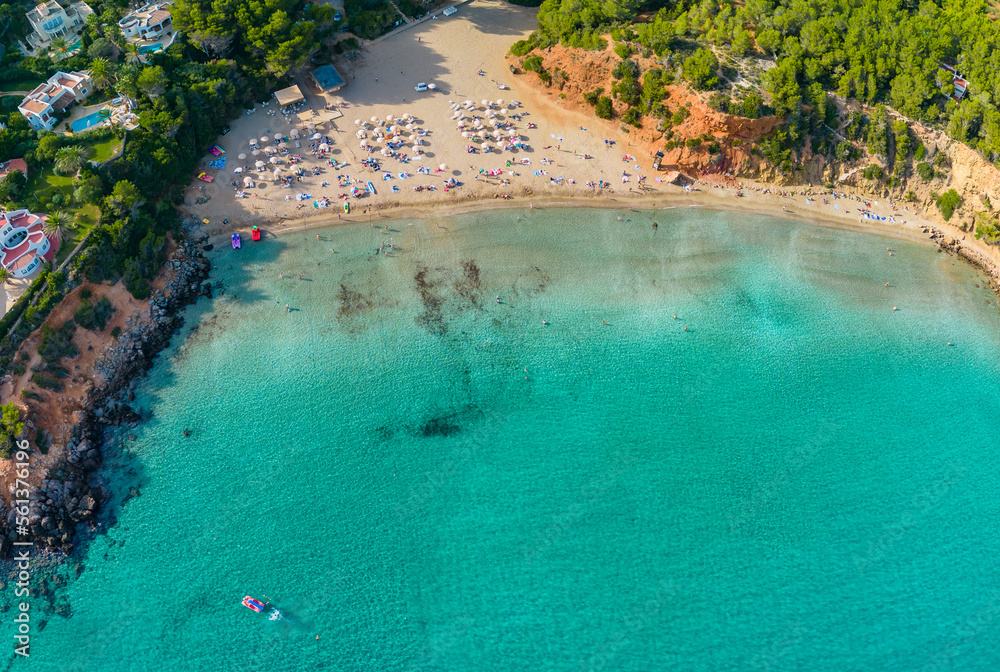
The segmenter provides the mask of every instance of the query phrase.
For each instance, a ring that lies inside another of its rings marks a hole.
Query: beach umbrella
[[[255,166],[258,168],[260,168],[264,166],[266,164],[261,160],[259,160],[255,162]]]
[[[443,163],[439,165],[439,170],[445,170],[447,169],[447,165]]]
[[[260,141],[261,143],[265,143],[270,139],[266,136],[262,136],[260,137]]]
[[[315,123],[307,123],[307,128],[311,130],[314,130],[316,127]]]
[[[298,139],[300,137],[300,133],[298,129],[293,128],[290,132],[290,137],[294,139]]]
[[[276,178],[281,174],[282,170],[280,167],[275,167],[273,170],[273,174]]]
[[[244,178],[244,185],[247,186],[253,184],[253,178],[249,176],[248,176]]]
[[[482,130],[478,132],[478,137],[482,138],[486,138],[488,135],[488,133],[484,130]]]
[[[394,116],[392,114],[388,114],[389,115],[386,115],[385,119],[390,122],[394,120]]]
[[[318,140],[322,137],[320,133],[316,133],[310,138],[313,140]]]
[[[356,126],[360,126],[362,122],[360,119],[356,119],[354,122]]]
[[[468,138],[472,137],[472,135],[471,133],[466,131],[467,132],[463,132],[462,135],[464,138]]]
[[[328,144],[324,142],[319,145],[319,150],[322,151],[327,151],[329,150],[329,146]]]
[[[390,155],[390,151],[388,148],[384,148],[379,152],[384,156],[388,156]]]
[[[404,127],[408,130],[413,130],[415,126],[413,123],[409,123]]]
[[[261,151],[258,149],[256,149],[251,152],[252,156],[256,156],[260,155]]]
[[[486,142],[484,142],[481,144],[481,148],[485,150],[490,148],[490,143]]]
[[[244,153],[242,153],[238,155],[238,159],[242,160],[246,159],[246,154]]]
[[[377,116],[372,116],[369,120],[373,123],[378,123],[379,119]]]
[[[481,103],[483,106],[487,106],[489,105],[489,101],[485,99],[484,98],[481,102]]]
[[[278,146],[280,148],[284,149],[288,147],[288,143],[285,142],[281,142]]]
[[[278,133],[274,135],[274,140],[277,141],[281,141],[283,137],[282,134]]]
[[[504,104],[504,100],[502,99],[497,99],[496,103],[501,106]]]
[[[280,159],[276,157],[271,157],[269,160],[271,164],[275,165],[280,163]]]

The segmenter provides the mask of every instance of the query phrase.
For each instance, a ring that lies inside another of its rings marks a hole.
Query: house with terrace
[[[60,71],[51,76],[48,81],[38,86],[24,98],[17,108],[35,130],[52,130],[57,120],[57,114],[63,111],[74,102],[82,100],[93,91],[93,85],[88,72],[80,71],[68,73]]]
[[[128,14],[118,22],[119,29],[128,42],[136,42],[154,40],[172,32],[173,28],[170,10],[172,6],[172,1],[151,3],[133,11]]]
[[[79,49],[78,36],[85,26],[87,17],[94,12],[85,2],[78,2],[64,8],[55,0],[39,4],[25,14],[32,30],[19,45],[24,54],[34,56],[51,47],[56,40],[62,40],[65,47],[64,56]]]
[[[0,214],[0,264],[9,270],[14,278],[20,279],[29,278],[38,272],[46,261],[51,261],[57,253],[60,243],[59,238],[49,238],[43,231],[46,219],[44,215],[33,214],[27,210],[18,210]]]

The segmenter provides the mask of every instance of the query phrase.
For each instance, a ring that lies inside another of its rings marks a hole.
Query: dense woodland
[[[544,0],[539,13],[539,27],[527,44],[515,46],[515,53],[559,43],[589,49],[605,47],[601,34],[639,47],[645,55],[656,56],[670,75],[676,70],[696,88],[711,89],[721,85],[714,71],[716,53],[741,61],[758,59],[768,66],[761,83],[773,112],[789,119],[788,133],[792,147],[806,136],[823,136],[822,126],[836,120],[827,114],[829,93],[871,105],[884,103],[910,119],[943,126],[951,137],[971,145],[990,161],[1000,160],[1000,60],[998,26],[992,6],[982,0],[944,0],[940,2],[903,0],[754,0],[656,1],[641,3],[636,0]],[[954,65],[970,82],[967,98],[959,104],[948,98],[953,89],[951,76],[938,67],[942,62]],[[834,152],[835,142],[831,141],[822,149]]]

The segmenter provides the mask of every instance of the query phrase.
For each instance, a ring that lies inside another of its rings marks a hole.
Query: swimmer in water
[[[188,437],[192,434],[191,433],[189,429],[184,429],[182,432],[183,436]]]
[[[496,303],[499,304],[501,303],[501,300],[499,296],[496,296]]]

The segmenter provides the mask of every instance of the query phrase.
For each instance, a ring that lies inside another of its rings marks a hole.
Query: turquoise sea
[[[186,327],[143,382],[136,401],[152,420],[115,438],[108,449],[107,472],[119,496],[109,533],[93,538],[81,574],[58,593],[71,618],[50,615],[32,638],[31,659],[7,666],[48,672],[336,670],[476,672],[633,670],[994,671],[1000,668],[1000,416],[1000,317],[994,296],[974,271],[930,246],[750,215],[680,208],[666,211],[508,210],[435,220],[389,222],[389,232],[362,225],[307,231],[211,253],[223,291],[189,309]],[[244,594],[271,598],[287,618],[275,623],[239,605]],[[142,494],[120,503],[133,485]],[[14,634],[7,611],[2,633]]]

